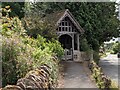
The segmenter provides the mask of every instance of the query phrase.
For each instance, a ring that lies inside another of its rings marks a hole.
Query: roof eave
[[[74,17],[71,12],[67,9],[66,10],[73,19],[76,24],[75,24],[78,29],[81,33],[84,33],[85,32],[83,28],[82,28],[78,22]]]
[[[65,12],[61,18],[57,21],[56,25],[58,28],[60,21],[61,23],[61,19],[62,21],[64,17],[65,19],[66,15],[72,20],[79,31],[79,32],[83,34],[85,31],[83,29],[74,17],[71,12],[67,9],[66,8]]]

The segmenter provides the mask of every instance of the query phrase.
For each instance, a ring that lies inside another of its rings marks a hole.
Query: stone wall
[[[80,51],[76,50],[74,50],[74,61],[77,62],[82,62],[81,55]]]
[[[37,69],[31,71],[27,73],[25,77],[18,80],[16,85],[8,85],[4,88],[1,90],[27,90],[25,89],[30,90],[37,90],[35,89],[40,90],[42,89],[43,90],[45,89],[46,90],[54,87],[53,86],[53,85],[49,77],[50,77],[50,70],[51,68],[50,67],[46,65],[43,65],[41,66]]]
[[[92,61],[93,59],[93,52],[92,51],[88,52],[83,52],[76,50],[74,50],[74,61],[77,62]]]

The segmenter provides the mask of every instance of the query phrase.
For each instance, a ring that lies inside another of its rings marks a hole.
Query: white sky
[[[117,3],[120,2],[120,0],[116,0]]]
[[[107,42],[103,42],[106,43],[113,43],[117,41],[119,41],[120,43],[120,38],[115,38],[111,39],[111,40]],[[114,39],[114,40],[113,41],[113,39]]]

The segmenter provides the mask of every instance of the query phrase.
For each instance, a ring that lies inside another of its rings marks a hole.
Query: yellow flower
[[[8,12],[11,12],[11,9],[9,9]]]
[[[1,9],[4,11],[6,11],[6,9],[4,8]]]
[[[10,20],[10,18],[7,18],[7,20]]]
[[[6,9],[10,8],[9,4],[8,6],[5,6]]]

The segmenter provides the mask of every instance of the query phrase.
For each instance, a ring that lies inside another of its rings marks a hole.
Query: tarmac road
[[[119,79],[118,74],[120,74],[119,69],[120,69],[120,65],[119,67],[120,63],[117,61],[120,61],[120,57],[118,60],[117,55],[109,54],[107,57],[101,58],[100,62],[99,63],[99,64],[102,68],[104,73],[108,76],[113,80],[117,82],[117,84],[119,84],[120,86],[120,77]]]

